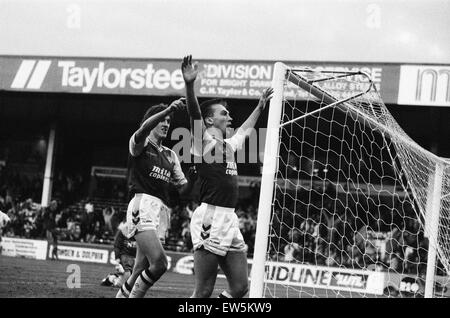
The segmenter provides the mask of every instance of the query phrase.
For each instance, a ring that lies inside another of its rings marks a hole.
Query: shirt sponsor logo
[[[226,173],[228,175],[236,176],[238,175],[237,170],[237,164],[234,162],[227,162],[227,166]]]
[[[162,180],[166,182],[169,182],[171,177],[171,173],[169,170],[155,166],[153,166],[152,170],[149,175],[149,176],[153,178]]]

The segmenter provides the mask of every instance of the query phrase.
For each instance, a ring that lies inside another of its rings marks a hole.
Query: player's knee
[[[234,285],[232,290],[231,293],[234,299],[235,298],[239,298],[243,297],[247,294],[248,290],[248,282],[241,282],[243,283],[236,284]]]
[[[136,263],[133,268],[133,273],[139,273],[146,269],[145,264],[141,263]]]
[[[123,277],[122,281],[124,282],[127,281],[130,276],[131,278],[131,272],[132,271],[128,270],[127,271],[126,270],[122,276]]]
[[[166,257],[162,255],[162,256],[157,258],[154,263],[153,265],[156,271],[161,274],[167,271],[168,266],[168,262]]]
[[[166,272],[168,268],[168,262],[166,258],[163,258],[160,262],[160,269],[162,272]]]
[[[213,289],[214,288],[208,287],[203,287],[203,288],[196,290],[195,293],[194,297],[197,298],[208,298],[212,295]]]

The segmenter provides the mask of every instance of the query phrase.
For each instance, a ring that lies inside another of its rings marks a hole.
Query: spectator
[[[366,269],[371,264],[376,264],[379,260],[377,248],[369,241],[367,239],[365,242],[365,247],[363,257],[363,268]]]
[[[298,236],[292,233],[291,237],[291,241],[286,244],[284,248],[284,261],[291,262],[299,259],[299,255],[298,255],[301,251],[300,247],[298,243]]]
[[[340,264],[336,250],[333,248],[329,248],[327,249],[326,250],[326,255],[325,253],[326,258],[325,261],[325,265],[329,267],[336,267],[340,266]]]
[[[112,221],[112,217],[115,212],[114,208],[112,207],[107,207],[103,209],[103,215],[105,227],[104,229],[110,233],[114,233],[112,224],[111,219]]]
[[[82,235],[82,231],[80,226],[79,223],[75,223],[72,229],[71,228],[70,236],[70,240],[75,241],[80,241],[83,239]]]
[[[91,202],[89,198],[88,198],[85,203],[84,207],[86,211],[86,213],[88,213],[89,214],[94,212],[94,206],[92,202]]]
[[[398,273],[402,272],[402,267],[401,262],[402,264],[401,258],[398,252],[397,252],[393,254],[388,258],[388,264],[389,268],[388,270],[397,272]]]
[[[58,259],[58,236],[56,225],[56,209],[54,206],[50,205],[51,206],[46,209],[44,209],[43,218],[43,227],[45,231],[48,244],[53,246],[51,253],[51,259]]]
[[[326,264],[326,260],[328,256],[326,247],[323,245],[319,245],[317,246],[316,247],[316,251],[314,254],[314,263],[322,266]]]
[[[191,251],[193,247],[192,244],[190,229],[190,219],[188,219],[184,221],[182,225],[182,234],[181,232],[182,239],[184,243],[185,249],[187,251]]]
[[[87,212],[86,208],[83,208],[78,214],[77,218],[79,223],[80,231],[80,238],[82,242],[85,241],[86,237],[90,230],[90,224],[89,222],[91,221]]]
[[[99,221],[95,221],[93,228],[92,233],[89,233],[86,238],[86,242],[91,243],[101,243],[103,240],[103,233],[101,224]]]
[[[188,216],[187,216],[190,220],[192,217],[192,215],[195,210],[198,206],[198,202],[194,201],[190,201],[186,206],[186,211],[188,212]]]
[[[111,221],[112,233],[114,236],[116,232],[117,233],[120,223],[123,221],[126,216],[126,210],[124,211],[119,211],[121,210],[115,211],[117,210],[113,208],[112,210]]]

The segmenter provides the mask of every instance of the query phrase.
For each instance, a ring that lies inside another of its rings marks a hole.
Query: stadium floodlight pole
[[[54,154],[55,143],[56,129],[55,125],[52,125],[50,129],[49,137],[48,141],[47,150],[46,163],[44,175],[43,190],[42,189],[41,206],[46,207],[49,205],[51,197],[52,187],[53,162]]]
[[[251,278],[249,296],[251,298],[261,298],[263,293],[264,280],[265,274],[265,265],[268,241],[272,203],[275,175],[277,169],[280,126],[283,102],[283,88],[286,76],[287,66],[281,62],[277,62],[274,66],[272,85],[274,92],[269,105],[269,110],[266,141],[265,146],[260,196],[258,211],[258,219],[256,228],[255,247],[251,271]]]
[[[429,241],[428,248],[427,263],[425,287],[425,291],[424,298],[432,298],[434,294],[434,286],[436,266],[436,261],[438,241],[439,222],[439,218],[441,206],[441,198],[444,164],[437,162],[434,175],[431,180],[429,187],[433,188],[429,191],[428,200],[431,200],[431,204],[427,205],[430,209],[427,213],[427,218],[425,221],[425,227],[428,234]]]

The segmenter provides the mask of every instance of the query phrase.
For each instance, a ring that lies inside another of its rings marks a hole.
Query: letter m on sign
[[[11,85],[11,88],[20,89],[40,89],[49,69],[51,62],[50,60],[40,60],[36,62],[36,60],[23,60],[19,67],[17,72]]]

